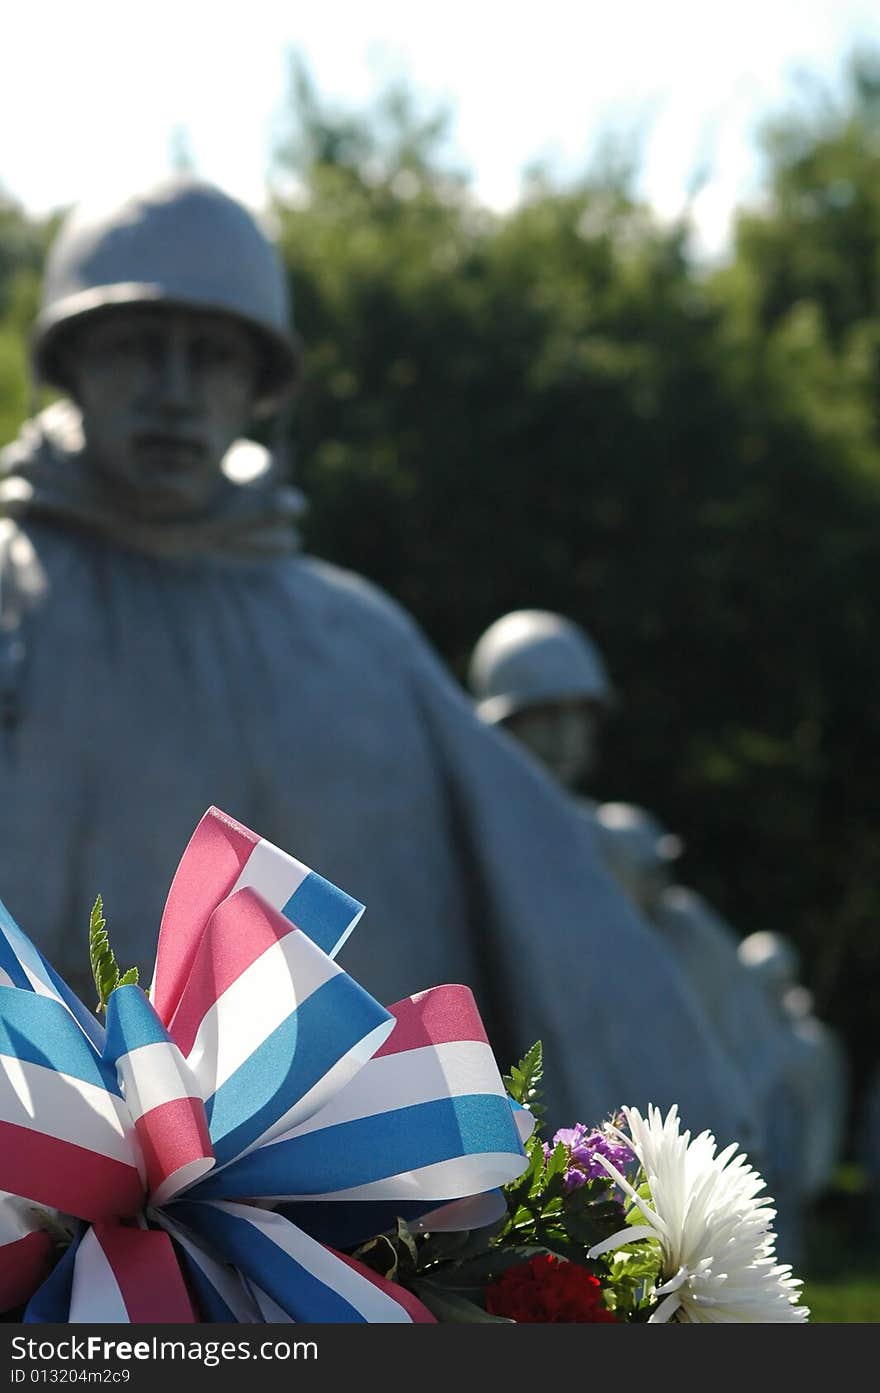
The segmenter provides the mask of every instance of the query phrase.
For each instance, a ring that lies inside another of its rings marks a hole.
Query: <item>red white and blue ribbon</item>
[[[432,1319],[409,1293],[336,1250],[386,1228],[395,1215],[445,1228],[490,1221],[498,1211],[498,1187],[522,1173],[526,1127],[513,1112],[469,989],[459,986],[437,987],[385,1009],[332,960],[363,912],[362,906],[306,867],[213,808],[197,827],[174,878],[163,917],[150,1000],[136,985],[117,988],[110,996],[104,1030],[0,906],[0,1310],[26,1306],[25,1321],[160,1322],[190,1321],[415,1322]],[[55,1266],[49,1230],[53,1216],[74,1230],[73,1242]]]

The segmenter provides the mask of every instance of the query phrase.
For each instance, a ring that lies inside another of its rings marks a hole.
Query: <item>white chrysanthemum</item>
[[[733,1144],[717,1155],[713,1134],[704,1132],[691,1141],[690,1132],[680,1133],[678,1110],[674,1105],[663,1119],[659,1109],[649,1106],[647,1120],[634,1108],[623,1108],[631,1137],[614,1129],[617,1139],[629,1146],[640,1163],[650,1190],[650,1204],[640,1198],[630,1183],[605,1156],[597,1152],[595,1157],[640,1211],[646,1223],[631,1225],[590,1249],[590,1258],[643,1238],[657,1239],[662,1250],[661,1283],[655,1293],[661,1300],[650,1322],[783,1322],[808,1320],[809,1308],[798,1305],[800,1281],[791,1275],[791,1266],[777,1264],[772,1223],[776,1212],[765,1198],[756,1198],[766,1183]]]

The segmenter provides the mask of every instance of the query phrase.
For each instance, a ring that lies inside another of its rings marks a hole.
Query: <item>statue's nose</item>
[[[172,412],[188,412],[194,408],[196,393],[195,367],[190,346],[184,338],[170,335],[163,345],[159,363],[158,392],[163,409]]]

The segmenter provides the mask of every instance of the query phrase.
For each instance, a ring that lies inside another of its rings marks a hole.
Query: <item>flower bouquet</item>
[[[646,1116],[627,1106],[618,1115],[591,1129],[581,1124],[557,1131],[548,1144],[537,1126],[526,1144],[528,1163],[523,1174],[503,1188],[504,1209],[493,1225],[471,1233],[425,1234],[423,1225],[402,1224],[359,1248],[359,1256],[418,1295],[440,1320],[533,1323],[804,1322],[810,1313],[799,1301],[800,1280],[776,1260],[772,1202],[759,1197],[765,1183],[732,1144],[718,1156],[714,1139],[707,1131],[693,1139],[681,1129],[675,1106],[665,1116],[650,1106]],[[538,1042],[505,1080],[511,1096],[540,1120],[541,1046]]]
[[[770,1211],[755,1198],[763,1183],[731,1148],[716,1159],[712,1138],[679,1136],[677,1116],[630,1110],[592,1133],[578,1126],[545,1144],[540,1137],[540,1045],[503,1081],[467,987],[440,986],[384,1008],[333,961],[364,909],[336,887],[214,808],[196,828],[169,890],[149,993],[115,963],[99,901],[92,916],[90,950],[102,1022],[74,994],[0,904],[0,1313],[30,1322],[332,1322],[750,1320],[805,1320],[789,1270],[775,1264]]]

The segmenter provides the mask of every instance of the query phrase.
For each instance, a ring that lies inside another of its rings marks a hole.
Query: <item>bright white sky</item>
[[[641,190],[663,217],[680,211],[693,170],[708,161],[709,177],[693,207],[703,251],[723,252],[734,205],[756,197],[761,171],[754,135],[763,117],[797,99],[797,72],[809,71],[836,88],[846,56],[857,43],[880,45],[879,0],[636,0],[442,0],[138,0],[45,0],[10,7],[2,22],[3,59],[0,83],[0,186],[39,213],[84,198],[122,196],[168,173],[174,131],[185,130],[199,172],[256,208],[264,201],[269,152],[284,109],[288,54],[294,47],[305,57],[321,96],[357,109],[368,106],[389,80],[404,77],[428,110],[444,104],[454,112],[448,162],[471,172],[476,195],[496,209],[515,203],[524,166],[542,157],[563,176],[586,166],[601,132],[643,130]]]

